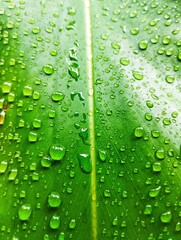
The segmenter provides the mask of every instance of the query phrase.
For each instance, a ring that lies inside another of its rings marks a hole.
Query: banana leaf
[[[85,240],[127,239],[132,240],[181,240],[181,161],[180,157],[181,101],[181,87],[180,83],[181,73],[181,2],[176,0],[154,0],[150,1],[126,0],[82,0],[78,1],[40,0],[35,1],[21,0],[0,0],[0,218],[0,239],[5,240],[39,239],[48,240],[62,240],[66,239]]]

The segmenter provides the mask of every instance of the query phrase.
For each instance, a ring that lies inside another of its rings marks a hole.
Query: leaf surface
[[[0,28],[1,32],[0,45],[0,105],[1,111],[0,158],[0,191],[1,239],[95,239],[176,239],[180,239],[181,224],[180,217],[180,128],[181,124],[180,109],[180,48],[181,44],[180,21],[180,9],[181,5],[179,1],[119,1],[115,0],[111,1],[40,1],[32,2],[20,0],[21,1],[2,1],[0,7]]]

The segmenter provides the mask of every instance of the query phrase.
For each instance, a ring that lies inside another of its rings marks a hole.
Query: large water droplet
[[[53,66],[50,64],[45,65],[43,67],[43,71],[44,71],[46,75],[50,75],[53,74],[54,70]]]
[[[53,145],[50,149],[49,153],[50,153],[51,158],[54,160],[62,160],[65,154],[65,147],[58,145]]]
[[[50,207],[55,208],[60,206],[61,202],[61,198],[59,194],[60,193],[55,192],[51,192],[48,196],[48,203]]]
[[[171,222],[172,218],[172,214],[171,211],[167,211],[167,212],[162,213],[160,217],[161,222],[166,223],[167,223]]]
[[[19,209],[18,213],[19,219],[25,221],[23,220],[28,220],[30,217],[32,212],[31,205],[29,204],[26,204],[22,205]]]
[[[90,155],[88,154],[79,154],[78,157],[80,168],[81,168],[83,172],[87,173],[91,173],[92,169],[91,161],[90,159]]]

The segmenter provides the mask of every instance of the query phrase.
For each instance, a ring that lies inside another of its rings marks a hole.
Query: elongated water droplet
[[[91,173],[92,169],[91,161],[90,159],[90,155],[88,154],[79,154],[78,157],[80,167],[83,172],[87,173]]]
[[[79,65],[77,63],[73,62],[69,65],[69,68],[68,68],[70,76],[72,77],[77,81],[79,77],[80,73],[79,72]]]

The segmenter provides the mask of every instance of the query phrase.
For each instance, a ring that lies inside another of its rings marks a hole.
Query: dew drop
[[[63,100],[65,96],[62,92],[57,91],[53,93],[52,93],[51,97],[54,102],[58,102]]]
[[[148,46],[148,41],[147,40],[143,40],[139,42],[139,48],[142,50],[146,50]]]
[[[43,66],[43,70],[46,75],[50,75],[53,74],[54,70],[53,66],[50,64],[45,65]]]
[[[137,71],[132,71],[132,73],[133,77],[137,80],[142,80],[144,76],[143,75],[143,74]]]
[[[80,154],[78,155],[79,165],[81,169],[84,173],[91,173],[92,169],[91,161],[90,159],[90,155],[88,154]]]
[[[72,64],[70,64],[68,69],[69,71],[70,76],[72,77],[77,81],[79,77],[80,73],[79,72],[79,65],[77,63],[73,62],[70,63]]]
[[[48,203],[50,207],[55,208],[60,206],[61,202],[61,198],[59,194],[60,193],[55,192],[51,192],[48,196]]]
[[[134,131],[134,133],[135,137],[140,138],[143,136],[144,132],[144,131],[143,127],[139,126],[141,127],[137,127]]]
[[[49,153],[50,153],[51,158],[56,161],[58,160],[58,161],[63,159],[65,155],[65,147],[58,145],[53,145],[50,149]]]
[[[76,225],[76,223],[75,219],[71,219],[69,223],[69,228],[71,229],[75,229]]]
[[[50,222],[50,228],[53,229],[58,229],[60,225],[60,216],[59,216],[56,214],[54,214],[51,219]]]
[[[19,209],[18,213],[19,219],[24,221],[29,219],[32,213],[32,209],[30,204],[26,204],[22,205]]]
[[[166,223],[170,223],[172,219],[172,215],[171,211],[167,211],[167,212],[162,213],[160,217],[161,222]]]

